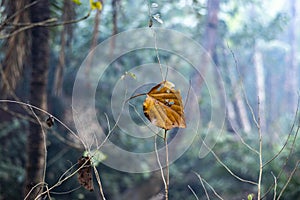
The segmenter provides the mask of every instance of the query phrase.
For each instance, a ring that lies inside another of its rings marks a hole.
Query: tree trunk
[[[31,30],[32,45],[31,43],[31,60],[32,70],[30,86],[30,103],[33,105],[46,110],[47,108],[47,95],[46,90],[48,69],[49,65],[49,31],[47,27],[36,27]],[[27,158],[26,169],[25,192],[25,196],[32,188],[32,187],[39,183],[44,182],[45,152],[45,146],[44,142],[46,135],[44,135],[42,129],[38,123],[30,123],[29,130],[27,138]],[[43,0],[32,6],[30,10],[31,18],[31,22],[37,22],[45,20],[50,17],[50,6],[48,0]],[[34,199],[39,193],[43,191],[42,185],[33,190],[29,195],[28,199]],[[44,118],[37,113],[42,120]]]
[[[260,116],[260,126],[262,133],[266,132],[266,122],[265,105],[265,101],[266,97],[265,92],[265,81],[264,68],[262,54],[258,49],[256,45],[255,46],[254,51],[254,55],[253,57],[255,70],[256,78],[256,87],[257,95],[259,99],[259,111],[258,115]]]
[[[203,44],[206,51],[201,55],[201,76],[198,74],[194,74],[194,77],[192,77],[192,84],[193,88],[196,93],[201,94],[201,90],[203,82],[203,77],[211,77],[209,78],[215,85],[215,90],[210,90],[210,98],[216,99],[213,103],[216,105],[211,104],[211,109],[216,109],[214,108],[219,107],[223,100],[224,92],[218,89],[222,87],[222,83],[219,81],[218,76],[219,75],[217,71],[216,66],[209,66],[212,65],[211,59],[213,58],[214,63],[217,64],[216,47],[217,42],[218,38],[218,26],[219,20],[218,16],[220,3],[219,0],[207,0],[207,15],[205,31],[203,38]],[[208,132],[203,142],[210,148],[216,141],[213,132]],[[202,145],[199,152],[200,152],[199,157],[205,156],[210,150],[210,149],[203,145]],[[223,97],[217,99],[214,97]],[[216,130],[214,133],[218,133]]]
[[[65,66],[65,54],[68,47],[70,47],[70,42],[73,36],[73,29],[72,24],[64,24],[61,33],[60,52],[59,57],[59,61],[57,66],[55,70],[55,76],[54,83],[53,94],[57,96],[61,96],[62,94],[63,82],[63,78]],[[74,3],[69,0],[64,0],[63,8],[62,21],[69,21],[74,19],[75,15]]]
[[[113,35],[117,34],[118,30],[117,21],[117,15],[118,13],[117,8],[118,10],[117,4],[119,0],[112,0],[112,16],[113,26],[113,30],[112,35]]]
[[[112,24],[113,22],[112,36],[116,35],[118,32],[118,25],[117,21],[118,13],[118,6],[119,0],[112,0],[111,4],[112,8]],[[115,39],[117,38],[113,37],[111,38],[110,49],[110,57],[112,56],[114,51],[115,45]]]
[[[219,0],[208,0],[207,2],[207,6],[208,12],[206,25],[204,46],[210,56],[214,55],[215,47],[216,49],[217,35],[217,30],[219,19],[218,21],[219,5]]]
[[[290,0],[290,5],[291,19],[289,29],[288,38],[290,46],[290,49],[288,57],[287,65],[286,70],[287,68],[285,85],[286,95],[286,101],[285,105],[287,106],[287,110],[289,114],[296,112],[297,102],[297,93],[299,89],[298,86],[299,68],[297,67],[296,48],[297,43],[296,30],[296,17],[297,19],[296,10],[296,0]]]
[[[16,89],[17,85],[21,79],[24,63],[26,63],[28,56],[28,49],[30,44],[30,40],[28,37],[29,31],[23,31],[19,33],[10,37],[5,41],[4,45],[1,45],[1,51],[5,52],[5,56],[2,62],[3,66],[3,69],[1,69],[0,87],[2,98],[6,98],[6,95],[10,95],[14,96],[14,90]],[[2,3],[6,5],[5,6],[4,16],[7,15],[6,19],[13,15],[18,11],[22,10],[22,8],[28,4],[29,0],[24,0],[22,1],[6,1]],[[29,21],[28,10],[24,10],[18,13],[14,18],[8,21],[10,23],[28,23]],[[10,26],[1,25],[0,29],[4,28],[12,33],[20,27],[12,28],[10,31]]]
[[[66,40],[65,29],[63,29],[61,35],[61,46],[59,58],[59,62],[56,68],[55,74],[54,85],[54,95],[59,96],[63,95],[62,94],[63,80],[63,76],[65,65],[65,52]]]
[[[245,104],[244,98],[242,93],[242,89],[239,85],[240,79],[239,81],[235,72],[234,74],[233,67],[225,67],[226,73],[228,75],[230,88],[232,88],[233,92],[232,100],[230,97],[227,101],[227,108],[228,116],[230,121],[231,127],[235,131],[239,131],[240,126],[245,133],[250,133],[251,129],[251,125],[247,114],[247,108]],[[225,60],[227,56],[223,52],[223,56]],[[225,66],[229,66],[227,65],[225,64]]]
[[[202,55],[198,55],[201,56],[202,64],[201,73],[205,75],[207,67],[210,63],[210,58],[214,55],[215,47],[216,49],[217,33],[218,22],[219,4],[219,0],[207,0],[207,18],[204,36],[203,45],[206,51],[207,52]],[[199,74],[194,74],[192,78],[193,89],[200,90],[201,87],[203,82],[202,76],[199,76]]]
[[[93,63],[94,53],[93,49],[96,48],[99,36],[100,19],[101,15],[101,10],[98,10],[97,8],[94,21],[94,25],[93,29],[92,38],[90,49],[90,54],[87,59],[86,64],[85,74],[87,82],[86,89],[90,90],[91,86],[90,85],[90,75]]]
[[[234,93],[237,108],[238,108],[239,115],[242,128],[242,130],[246,133],[250,133],[251,129],[251,127],[247,114],[247,108],[245,104],[241,89],[239,87],[235,94]]]

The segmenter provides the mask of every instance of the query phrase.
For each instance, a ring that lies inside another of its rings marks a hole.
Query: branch
[[[255,186],[259,185],[255,182],[251,181],[241,178],[237,175],[232,172],[227,166],[227,165],[223,163],[216,153],[209,147],[208,147],[206,143],[201,139],[206,148],[212,153],[215,158],[227,171],[229,173],[234,177],[240,181],[243,182],[248,183],[253,185],[257,185]]]
[[[211,190],[212,190],[216,197],[217,196],[220,200],[224,200],[214,189],[207,181],[200,176],[201,175],[196,172],[194,172],[197,176],[201,182],[203,182],[208,185]]]
[[[11,33],[4,35],[0,36],[0,39],[5,39],[13,36],[23,31],[36,27],[52,27],[57,26],[70,24],[77,23],[86,19],[90,16],[91,10],[83,17],[78,19],[66,21],[54,23],[58,20],[56,18],[52,18],[39,22],[33,23],[29,23],[13,24],[11,25],[20,26],[27,25],[24,27],[22,27],[16,30]]]
[[[93,165],[93,167],[95,174],[97,182],[99,186],[100,192],[103,200],[107,200],[106,199],[104,195],[103,189],[100,178],[99,174],[96,167]]]
[[[286,147],[290,137],[294,129],[295,125],[297,121],[297,118],[299,110],[300,101],[300,97],[298,97],[298,100],[297,107],[294,119],[294,121],[290,130],[287,138],[284,144],[277,154],[274,155],[271,159],[266,162],[263,166],[264,167],[277,158],[285,148]]]
[[[30,23],[30,24],[24,27],[20,28],[16,30],[11,33],[5,35],[1,35],[0,38],[0,39],[4,39],[9,38],[19,33],[32,28],[40,26],[45,26],[50,23],[53,22],[54,22],[58,19],[54,18],[52,18],[39,22],[34,23]]]
[[[273,200],[276,200],[276,195],[277,183],[277,179],[275,175],[273,173],[272,171],[271,173],[274,179],[274,185],[275,183],[274,190]]]
[[[192,189],[190,185],[188,185],[188,187],[196,199],[196,200],[200,200],[199,199],[196,194],[194,190]]]
[[[293,176],[297,170],[300,162],[300,160],[298,160],[293,170],[288,178],[288,179],[281,191],[277,198],[277,200],[280,200],[280,198],[283,193],[290,182]]]
[[[33,193],[33,190],[41,185],[46,185],[46,183],[42,182],[41,182],[37,184],[31,188],[29,192],[28,192],[24,198],[24,200],[26,200],[29,196],[31,193],[32,191]],[[47,194],[48,192],[48,190],[42,193],[40,194]]]
[[[198,177],[203,188],[206,196],[207,198],[207,200],[210,200],[208,193],[204,184],[202,180],[202,176],[201,178],[200,174],[195,173]]]
[[[42,0],[37,0],[35,1],[34,1],[28,4],[22,8],[23,9],[18,10],[8,18],[4,21],[2,22],[0,26],[0,30],[2,30],[2,26],[3,27],[8,24],[10,24],[7,22],[13,19],[13,18],[25,10],[29,8],[34,5],[40,1]]]
[[[300,122],[299,120],[295,135],[292,142],[291,148],[289,152],[288,156],[287,156],[285,161],[281,168],[281,169],[276,178],[277,178],[277,180],[279,179],[284,170],[285,166],[286,166],[288,161],[290,158],[292,153],[295,148],[295,145],[298,134],[300,130]],[[272,184],[267,191],[263,196],[262,198],[264,198],[271,190],[274,185],[275,184]],[[299,102],[300,97],[299,95],[298,102]],[[295,116],[295,121],[297,118],[297,116]]]
[[[63,178],[71,169],[75,167],[78,163],[77,163],[72,166],[66,171],[62,174],[57,183],[56,183],[52,186],[48,188],[48,190],[43,192],[38,195],[35,199],[36,200],[40,199],[43,195],[47,194],[47,193],[60,185],[67,180],[73,176],[78,173],[78,171],[84,167],[85,167],[85,166],[90,160],[91,159],[86,159],[85,163],[84,163],[76,170],[69,175],[64,178]],[[41,184],[40,182],[39,184]],[[36,187],[35,185],[34,187]]]
[[[155,135],[155,144],[154,142],[155,146],[155,151],[157,159],[158,164],[160,169],[162,179],[165,187],[166,194],[165,198],[166,196],[166,200],[167,200],[168,196],[167,198],[167,190],[168,186],[166,181],[164,175],[163,169],[160,161],[158,152],[157,147],[157,135]]]
[[[249,109],[251,113],[252,117],[253,120],[257,127],[259,126],[259,125],[256,119],[252,106],[250,104],[246,94],[245,89],[243,86],[243,84],[241,84],[241,86],[244,98],[245,98],[247,106]],[[228,42],[227,45],[227,46],[231,53],[234,60],[236,69],[240,80],[242,80],[242,78],[240,72],[238,68],[238,63],[234,53],[229,46]]]
[[[19,101],[9,100],[3,99],[5,100],[1,99],[0,98],[0,103],[12,103],[21,105],[30,107],[35,109],[39,111],[48,115],[49,116],[51,115],[55,121],[56,120],[58,122],[70,132],[72,136],[73,136],[77,139],[83,144],[84,144],[84,143],[80,137],[72,130],[69,127],[56,117],[51,114],[52,113],[47,112],[47,111],[35,106],[28,103],[26,103]]]

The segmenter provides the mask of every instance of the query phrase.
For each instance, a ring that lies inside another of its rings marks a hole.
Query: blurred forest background
[[[298,136],[300,115],[297,111],[300,85],[300,44],[300,14],[300,2],[295,0],[248,0],[196,0],[162,1],[105,0],[99,4],[92,4],[87,1],[57,0],[18,1],[2,0],[0,7],[0,44],[1,100],[13,100],[29,103],[47,111],[73,129],[71,102],[73,83],[78,69],[90,50],[109,37],[123,31],[149,26],[149,13],[153,20],[153,27],[169,28],[184,33],[203,45],[219,69],[225,84],[227,100],[225,132],[214,147],[213,151],[232,172],[243,179],[257,182],[259,171],[259,157],[245,146],[244,141],[258,151],[259,145],[259,135],[252,113],[259,120],[263,140],[262,155],[265,165],[263,169],[261,198],[273,199],[274,191],[283,199],[300,199],[300,173],[299,169],[300,151],[300,140]],[[9,199],[22,199],[32,184],[40,182],[42,173],[37,174],[35,170],[43,170],[45,152],[43,137],[43,130],[47,131],[47,170],[45,181],[50,186],[57,182],[60,176],[76,162],[84,150],[61,124],[56,122],[51,128],[42,128],[30,107],[0,101],[0,200]],[[205,199],[206,195],[201,181],[206,180],[204,184],[211,199],[218,199],[213,191],[207,184],[208,182],[223,199],[247,199],[250,193],[257,194],[257,186],[236,179],[216,160],[212,153],[201,159],[198,158],[200,142],[195,141],[185,154],[170,166],[170,199]],[[159,172],[139,174],[133,174],[117,171],[99,163],[97,167],[101,177],[104,192],[107,199],[160,199],[159,195],[163,190],[163,183]],[[108,88],[113,88],[113,84],[127,71],[131,68],[145,62],[157,62],[156,52],[142,51],[127,57],[117,60],[113,63],[118,66],[107,72],[103,78],[105,83],[98,88],[96,108],[102,113],[111,113],[109,108],[111,92]],[[101,199],[97,186],[92,193],[81,188],[71,191],[79,185],[75,176],[53,190],[52,199]],[[136,144],[129,138],[114,134],[112,138],[134,151],[144,148],[142,144]],[[201,110],[201,120],[208,121],[210,117],[210,94],[203,94],[199,104],[208,108]],[[162,63],[172,63],[170,55],[160,52]],[[34,110],[43,122],[49,117],[44,113]],[[277,185],[274,190],[274,175]],[[269,161],[274,155],[279,155],[273,160]],[[202,177],[200,182],[198,174]]]

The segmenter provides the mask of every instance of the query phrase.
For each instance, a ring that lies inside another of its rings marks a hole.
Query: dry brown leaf
[[[184,114],[184,110],[182,102],[182,98],[179,91],[174,89],[174,84],[168,81],[163,81],[154,87],[146,94],[147,96],[143,104],[143,108],[145,116],[149,119],[151,123],[158,127],[168,130],[177,127],[181,128],[185,128],[186,126]]]
[[[47,119],[46,120],[46,124],[47,124],[49,128],[53,126],[54,124],[54,117],[50,115],[50,117],[49,115]]]
[[[78,182],[86,189],[90,191],[93,191],[94,189],[92,177],[92,171],[91,158],[87,156],[82,156],[78,161],[78,165],[80,169],[79,168],[78,175]]]

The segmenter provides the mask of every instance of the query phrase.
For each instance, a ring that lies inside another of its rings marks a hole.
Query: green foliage
[[[247,197],[248,200],[253,200],[254,194],[252,193],[253,194],[249,194]]]
[[[23,191],[23,184],[25,177],[25,155],[26,154],[22,153],[26,151],[25,145],[26,131],[27,122],[23,120],[13,119],[12,121],[0,122],[0,141],[1,139],[0,153],[0,199],[21,199]]]
[[[93,156],[91,160],[94,166],[97,166],[107,158],[107,156],[102,152],[98,150],[93,150],[95,151],[89,152],[85,151],[83,155],[84,156],[94,155]]]
[[[102,10],[102,6],[103,7],[101,2],[99,1],[90,0],[90,7],[93,11],[95,9]]]
[[[80,5],[83,3],[79,0],[72,0],[75,4]]]

